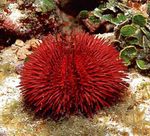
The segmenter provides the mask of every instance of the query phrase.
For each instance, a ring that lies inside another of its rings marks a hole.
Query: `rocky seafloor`
[[[109,108],[105,108],[100,111],[92,118],[87,118],[80,116],[72,116],[71,118],[58,121],[58,122],[53,121],[50,119],[42,119],[36,118],[32,112],[25,108],[23,103],[22,98],[21,92],[19,88],[20,78],[19,74],[23,64],[29,54],[30,54],[38,47],[41,42],[41,37],[47,35],[48,33],[45,29],[45,27],[49,26],[48,28],[51,34],[53,34],[57,31],[71,31],[67,29],[70,24],[65,23],[72,20],[72,16],[76,16],[74,14],[65,19],[60,18],[60,13],[61,11],[56,10],[51,6],[52,9],[46,8],[40,8],[47,12],[52,11],[49,17],[45,16],[50,20],[43,26],[42,20],[39,20],[39,16],[43,18],[45,15],[39,15],[39,11],[40,6],[35,5],[36,9],[33,13],[34,14],[38,13],[37,17],[34,18],[34,22],[31,22],[27,19],[19,24],[19,27],[29,31],[24,31],[24,33],[15,28],[15,24],[14,22],[7,26],[7,17],[15,11],[7,11],[5,8],[5,12],[3,20],[0,15],[0,34],[1,32],[0,41],[0,47],[3,49],[0,49],[0,136],[149,136],[150,134],[150,77],[146,74],[141,73],[134,67],[130,69],[128,74],[129,78],[127,81],[129,84],[129,89],[128,89],[130,93],[126,95],[123,101]],[[85,26],[87,31],[95,34],[99,37],[111,40],[116,38],[113,31],[109,30],[105,32],[107,33],[96,32],[98,25],[94,25],[89,24],[88,20],[80,20]],[[30,14],[33,10],[29,8],[31,3],[29,2],[27,7],[21,6],[21,11],[23,10],[25,11],[24,14]],[[63,3],[58,0],[56,0],[56,5],[60,6],[62,11],[61,6],[67,2],[67,0]],[[33,29],[29,29],[31,24],[34,26],[37,26],[33,23],[40,21],[39,25]],[[15,8],[16,15],[21,13]],[[66,13],[62,12],[61,16],[66,16]],[[16,3],[8,3],[11,4],[10,8],[14,4],[16,7]],[[27,34],[31,34],[29,37],[23,36]],[[148,16],[144,11],[143,16]],[[1,2],[2,4],[7,1],[3,0]],[[111,24],[108,29],[115,25]],[[137,8],[136,3],[133,8]],[[30,11],[24,10],[26,7]],[[81,26],[78,26],[79,30],[81,29]],[[25,2],[26,1],[18,1],[22,4],[21,2]],[[73,23],[74,27],[78,24],[74,24]],[[90,7],[87,9],[91,11]],[[66,26],[62,28],[59,26]],[[6,32],[4,30],[7,28]],[[86,5],[87,7],[90,5]],[[4,31],[4,35],[2,35]]]
[[[22,98],[20,94],[20,91],[18,87],[20,81],[19,76],[15,71],[12,65],[8,65],[4,67],[1,67],[0,84],[0,135],[7,136],[67,136],[92,136],[90,135],[99,136],[149,136],[150,132],[150,79],[146,77],[142,76],[136,72],[132,71],[129,75],[129,81],[130,85],[129,89],[131,93],[124,101],[110,108],[102,110],[96,115],[91,119],[85,118],[83,117],[73,116],[69,119],[60,121],[59,122],[55,122],[49,119],[36,119],[32,113],[29,114],[23,105]],[[5,55],[11,58],[13,54],[9,48],[3,52],[2,57],[4,53]]]

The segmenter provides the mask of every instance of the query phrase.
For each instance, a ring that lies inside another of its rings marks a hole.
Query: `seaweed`
[[[12,64],[6,63],[4,64],[0,64],[0,83],[9,75],[13,73],[15,70],[14,66],[10,65]]]
[[[139,10],[136,11],[126,4],[129,4],[126,2],[119,2],[116,0],[110,0],[107,2],[101,2],[101,4],[96,8],[92,11],[89,11],[88,16],[88,17],[80,19],[84,22],[84,25],[88,28],[90,32],[95,33],[99,32],[106,33],[113,31],[116,39],[111,41],[116,48],[116,49],[120,51],[120,56],[124,61],[127,66],[132,67],[133,67],[139,71],[139,72],[144,73],[149,76],[150,74],[150,30],[149,28],[150,24],[150,20],[148,16],[149,8],[149,4],[147,4],[148,10],[146,16],[144,10],[143,12]],[[138,4],[142,5],[142,2]],[[83,12],[82,10],[79,15]],[[95,21],[90,21],[91,19]],[[87,11],[86,14],[87,16]]]

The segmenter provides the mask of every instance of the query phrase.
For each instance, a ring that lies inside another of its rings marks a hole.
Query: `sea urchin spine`
[[[23,96],[26,104],[30,106],[34,109],[35,113],[39,113],[43,115],[49,115],[52,119],[56,120],[62,117],[67,116],[73,114],[82,114],[86,116],[91,116],[103,107],[108,106],[117,101],[122,97],[123,92],[125,92],[127,85],[123,78],[126,78],[126,73],[124,72],[128,69],[124,65],[122,60],[119,57],[119,53],[113,47],[103,40],[95,38],[91,35],[84,33],[80,33],[76,34],[72,33],[71,36],[66,36],[65,39],[60,36],[54,37],[50,35],[44,39],[42,43],[38,49],[34,53],[29,56],[29,61],[25,63],[24,67],[21,74],[21,82],[20,84],[22,91]]]

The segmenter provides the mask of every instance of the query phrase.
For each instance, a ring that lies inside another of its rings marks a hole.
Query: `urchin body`
[[[21,86],[22,92],[25,102],[33,108],[35,112],[44,115],[48,115],[52,118],[56,120],[62,117],[67,116],[73,114],[82,114],[86,116],[91,116],[103,107],[105,106],[109,106],[120,99],[122,95],[122,92],[126,90],[126,83],[121,79],[126,77],[125,72],[126,68],[123,64],[122,60],[119,57],[119,53],[111,46],[110,46],[101,39],[95,39],[94,37],[88,34],[82,33],[80,34],[73,34],[69,36],[64,40],[59,37],[55,39],[52,35],[44,39],[40,47],[29,57],[29,61],[25,63],[23,70],[21,74]]]

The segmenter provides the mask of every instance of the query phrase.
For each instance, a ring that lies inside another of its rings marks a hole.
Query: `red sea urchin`
[[[41,45],[34,53],[29,56],[29,61],[25,63],[24,67],[21,74],[21,87],[23,96],[26,104],[30,106],[34,109],[35,113],[39,113],[43,115],[49,115],[52,119],[56,120],[62,117],[67,116],[73,114],[82,114],[86,116],[91,116],[103,106],[109,106],[121,98],[122,94],[126,89],[127,85],[122,79],[127,77],[125,73],[126,69],[121,59],[119,59],[119,54],[113,47],[108,45],[109,44],[103,41],[104,40],[94,38],[94,36],[84,33],[78,34],[71,34],[71,36],[66,36],[65,39],[58,35],[56,39],[50,35],[44,39]]]

